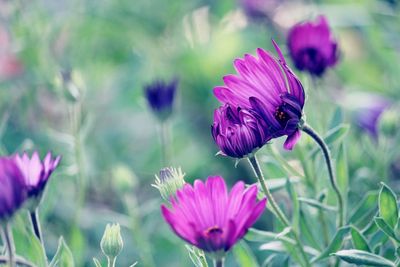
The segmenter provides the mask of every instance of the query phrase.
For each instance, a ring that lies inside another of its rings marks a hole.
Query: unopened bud
[[[115,259],[121,251],[123,247],[123,241],[120,232],[120,225],[118,224],[107,224],[106,228],[101,241],[100,246],[103,253],[108,257],[112,259]]]
[[[159,191],[161,195],[165,200],[169,201],[170,197],[174,195],[175,194],[177,190],[181,189],[184,185],[185,184],[184,177],[184,172],[183,174],[180,168],[176,168],[168,167],[169,168],[164,168],[160,170],[159,175],[155,175],[156,179],[155,182],[156,183],[152,185],[157,188]]]

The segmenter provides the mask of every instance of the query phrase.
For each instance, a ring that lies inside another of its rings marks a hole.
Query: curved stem
[[[222,259],[216,259],[213,261],[214,265],[214,267],[224,267],[224,258],[220,258]]]
[[[4,241],[6,245],[7,249],[8,258],[8,262],[10,267],[15,267],[15,249],[13,237],[12,232],[11,225],[8,221],[4,226]]]
[[[301,128],[304,132],[308,134],[320,147],[323,153],[327,167],[330,180],[330,182],[334,190],[337,197],[338,205],[339,218],[338,223],[338,227],[340,227],[344,225],[344,207],[343,198],[339,189],[337,183],[334,171],[333,171],[331,155],[330,156],[330,151],[328,147],[321,137],[308,125],[304,124]]]
[[[289,221],[281,210],[278,205],[275,201],[265,182],[265,179],[260,167],[257,159],[255,155],[248,157],[248,159],[257,178],[261,186],[263,191],[267,198],[268,202],[269,203],[270,203],[274,213],[281,222],[285,227],[290,227],[290,225]],[[291,227],[291,231],[296,241],[296,244],[301,254],[305,264],[305,266],[310,266],[307,256],[303,248],[303,246],[299,237],[298,233]]]

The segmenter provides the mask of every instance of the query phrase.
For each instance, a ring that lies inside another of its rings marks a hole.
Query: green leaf
[[[69,248],[62,237],[60,237],[58,245],[57,251],[51,262],[49,266],[52,267],[73,267],[75,266],[73,256]]]
[[[242,241],[235,245],[233,249],[233,253],[235,256],[235,258],[239,265],[240,266],[258,267],[259,265],[257,261],[255,256],[249,247],[245,242]]]
[[[93,261],[96,267],[102,267],[101,264],[97,258],[93,258]]]
[[[369,245],[366,239],[360,231],[356,228],[352,226],[351,228],[351,232],[352,242],[355,249],[371,252]]]
[[[392,190],[385,184],[381,182],[382,186],[382,187],[379,194],[379,211],[380,217],[382,217],[388,225],[392,227],[392,229],[395,229],[399,216],[396,196]]]
[[[344,227],[340,228],[339,228],[337,232],[335,234],[333,238],[328,246],[322,253],[315,257],[311,260],[311,263],[314,263],[320,260],[327,258],[330,254],[335,252],[339,250],[341,248],[344,238],[348,233],[350,229],[349,225]]]
[[[321,210],[330,211],[337,211],[337,208],[332,206],[326,205],[316,200],[308,198],[299,197],[298,200],[302,203],[306,204],[310,206]]]
[[[349,214],[351,214],[349,219],[348,224],[352,224],[356,225],[360,228],[363,228],[369,222],[370,222],[376,211],[375,208],[377,205],[378,198],[378,194],[377,193],[372,191],[373,192],[368,192],[361,201],[359,205]]]
[[[392,227],[388,224],[387,223],[384,219],[380,217],[376,217],[374,220],[376,224],[387,236],[392,238],[396,240],[398,242],[400,242],[400,240],[396,235]]]
[[[292,226],[296,232],[298,232],[297,231],[299,227],[299,215],[300,217],[299,209],[299,207],[300,209],[298,200],[297,193],[289,179],[287,179],[286,184],[286,189],[291,199],[292,207]]]
[[[205,255],[203,251],[193,246],[185,245],[185,246],[189,253],[189,256],[194,266],[199,267],[208,267],[208,264],[206,260]]]
[[[346,262],[358,265],[376,266],[395,267],[394,263],[378,255],[373,254],[365,251],[359,250],[342,250],[332,254],[333,255],[338,257]]]
[[[317,249],[320,249],[320,246],[313,234],[312,228],[310,229],[313,225],[310,223],[308,218],[300,208],[300,232],[308,242],[311,246]]]
[[[331,129],[340,125],[343,121],[343,113],[342,108],[338,107],[335,110],[334,115],[333,115],[329,125],[329,129]]]

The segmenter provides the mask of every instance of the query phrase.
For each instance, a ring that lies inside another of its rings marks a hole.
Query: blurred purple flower
[[[228,75],[223,78],[225,86],[214,87],[214,94],[219,101],[224,104],[227,103],[236,108],[251,109],[261,117],[266,127],[265,131],[272,138],[277,138],[286,135],[288,136],[284,145],[285,149],[292,149],[300,137],[299,123],[301,125],[302,109],[304,104],[305,96],[303,88],[301,83],[287,65],[285,60],[277,44],[273,40],[273,43],[280,59],[277,59],[267,52],[260,48],[257,48],[258,58],[251,55],[246,54],[244,59],[235,59],[234,65],[239,75]]]
[[[177,79],[174,79],[168,83],[164,81],[160,80],[155,81],[152,83],[144,87],[145,95],[149,105],[152,110],[157,117],[162,121],[163,121],[169,118],[172,112],[178,81]]]
[[[182,189],[177,191],[176,198],[171,198],[171,203],[172,207],[168,208],[163,204],[161,208],[163,217],[177,235],[187,242],[209,253],[213,253],[217,257],[223,257],[224,253],[231,249],[233,245],[241,239],[246,233],[249,227],[253,225],[262,213],[266,206],[266,199],[257,202],[257,186],[254,185],[245,190],[245,185],[241,181],[236,183],[228,195],[225,182],[223,178],[219,176],[209,177],[205,183],[199,180],[195,181],[193,187],[187,183]]]
[[[26,199],[27,195],[23,175],[15,163],[12,158],[6,157],[0,157],[0,222],[9,218],[13,215],[15,211],[19,209]]]
[[[238,108],[232,108],[229,104],[225,104],[214,111],[214,122],[211,128],[212,135],[222,154],[228,156],[236,158],[241,158],[253,152],[257,149],[262,147],[270,138],[265,130],[267,128],[260,116],[256,113],[250,110]]]
[[[50,151],[49,151],[42,162],[37,151],[34,151],[30,159],[27,153],[23,153],[23,155],[16,154],[14,157],[15,162],[22,174],[24,179],[25,185],[27,189],[28,193],[28,197],[40,197],[52,173],[58,165],[61,159],[61,155],[54,158]]]
[[[268,16],[279,6],[280,2],[281,1],[275,0],[239,0],[239,3],[242,8],[246,14],[248,16],[254,19],[263,18]]]
[[[378,132],[379,121],[381,116],[384,111],[390,107],[391,103],[389,100],[380,96],[371,94],[355,94],[352,96],[350,96],[350,99],[356,97],[361,101],[357,102],[351,101],[353,104],[353,108],[352,117],[355,124],[363,131],[369,135],[376,140],[378,139]]]
[[[325,16],[319,16],[315,22],[305,22],[294,25],[290,30],[288,36],[288,45],[291,56],[297,68],[302,71],[308,71],[311,75],[320,76],[325,72],[326,68],[334,66],[337,62],[339,58],[339,54],[338,45],[331,31]]]

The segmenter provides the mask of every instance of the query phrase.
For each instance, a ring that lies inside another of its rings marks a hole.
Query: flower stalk
[[[329,176],[330,182],[333,188],[337,198],[338,206],[339,218],[337,223],[338,227],[338,228],[343,226],[344,224],[344,208],[343,197],[338,187],[335,174],[333,170],[333,166],[330,151],[327,145],[324,141],[313,128],[306,124],[305,124],[301,126],[302,131],[303,131],[309,135],[320,147],[323,153],[327,167]]]
[[[8,262],[10,267],[16,267],[15,256],[15,247],[12,233],[11,224],[12,223],[9,222],[5,223],[3,228],[4,232],[4,240],[7,250]]]
[[[221,259],[214,259],[213,264],[214,262],[214,267],[224,267],[224,258],[219,258]]]
[[[266,184],[265,179],[255,154],[248,157],[249,162],[261,186],[263,191],[272,207],[273,212],[284,226],[285,228],[290,227],[293,235],[296,241],[296,244],[304,261],[305,266],[310,266],[308,259],[298,234],[290,225],[289,221],[277,204],[274,199]]]

